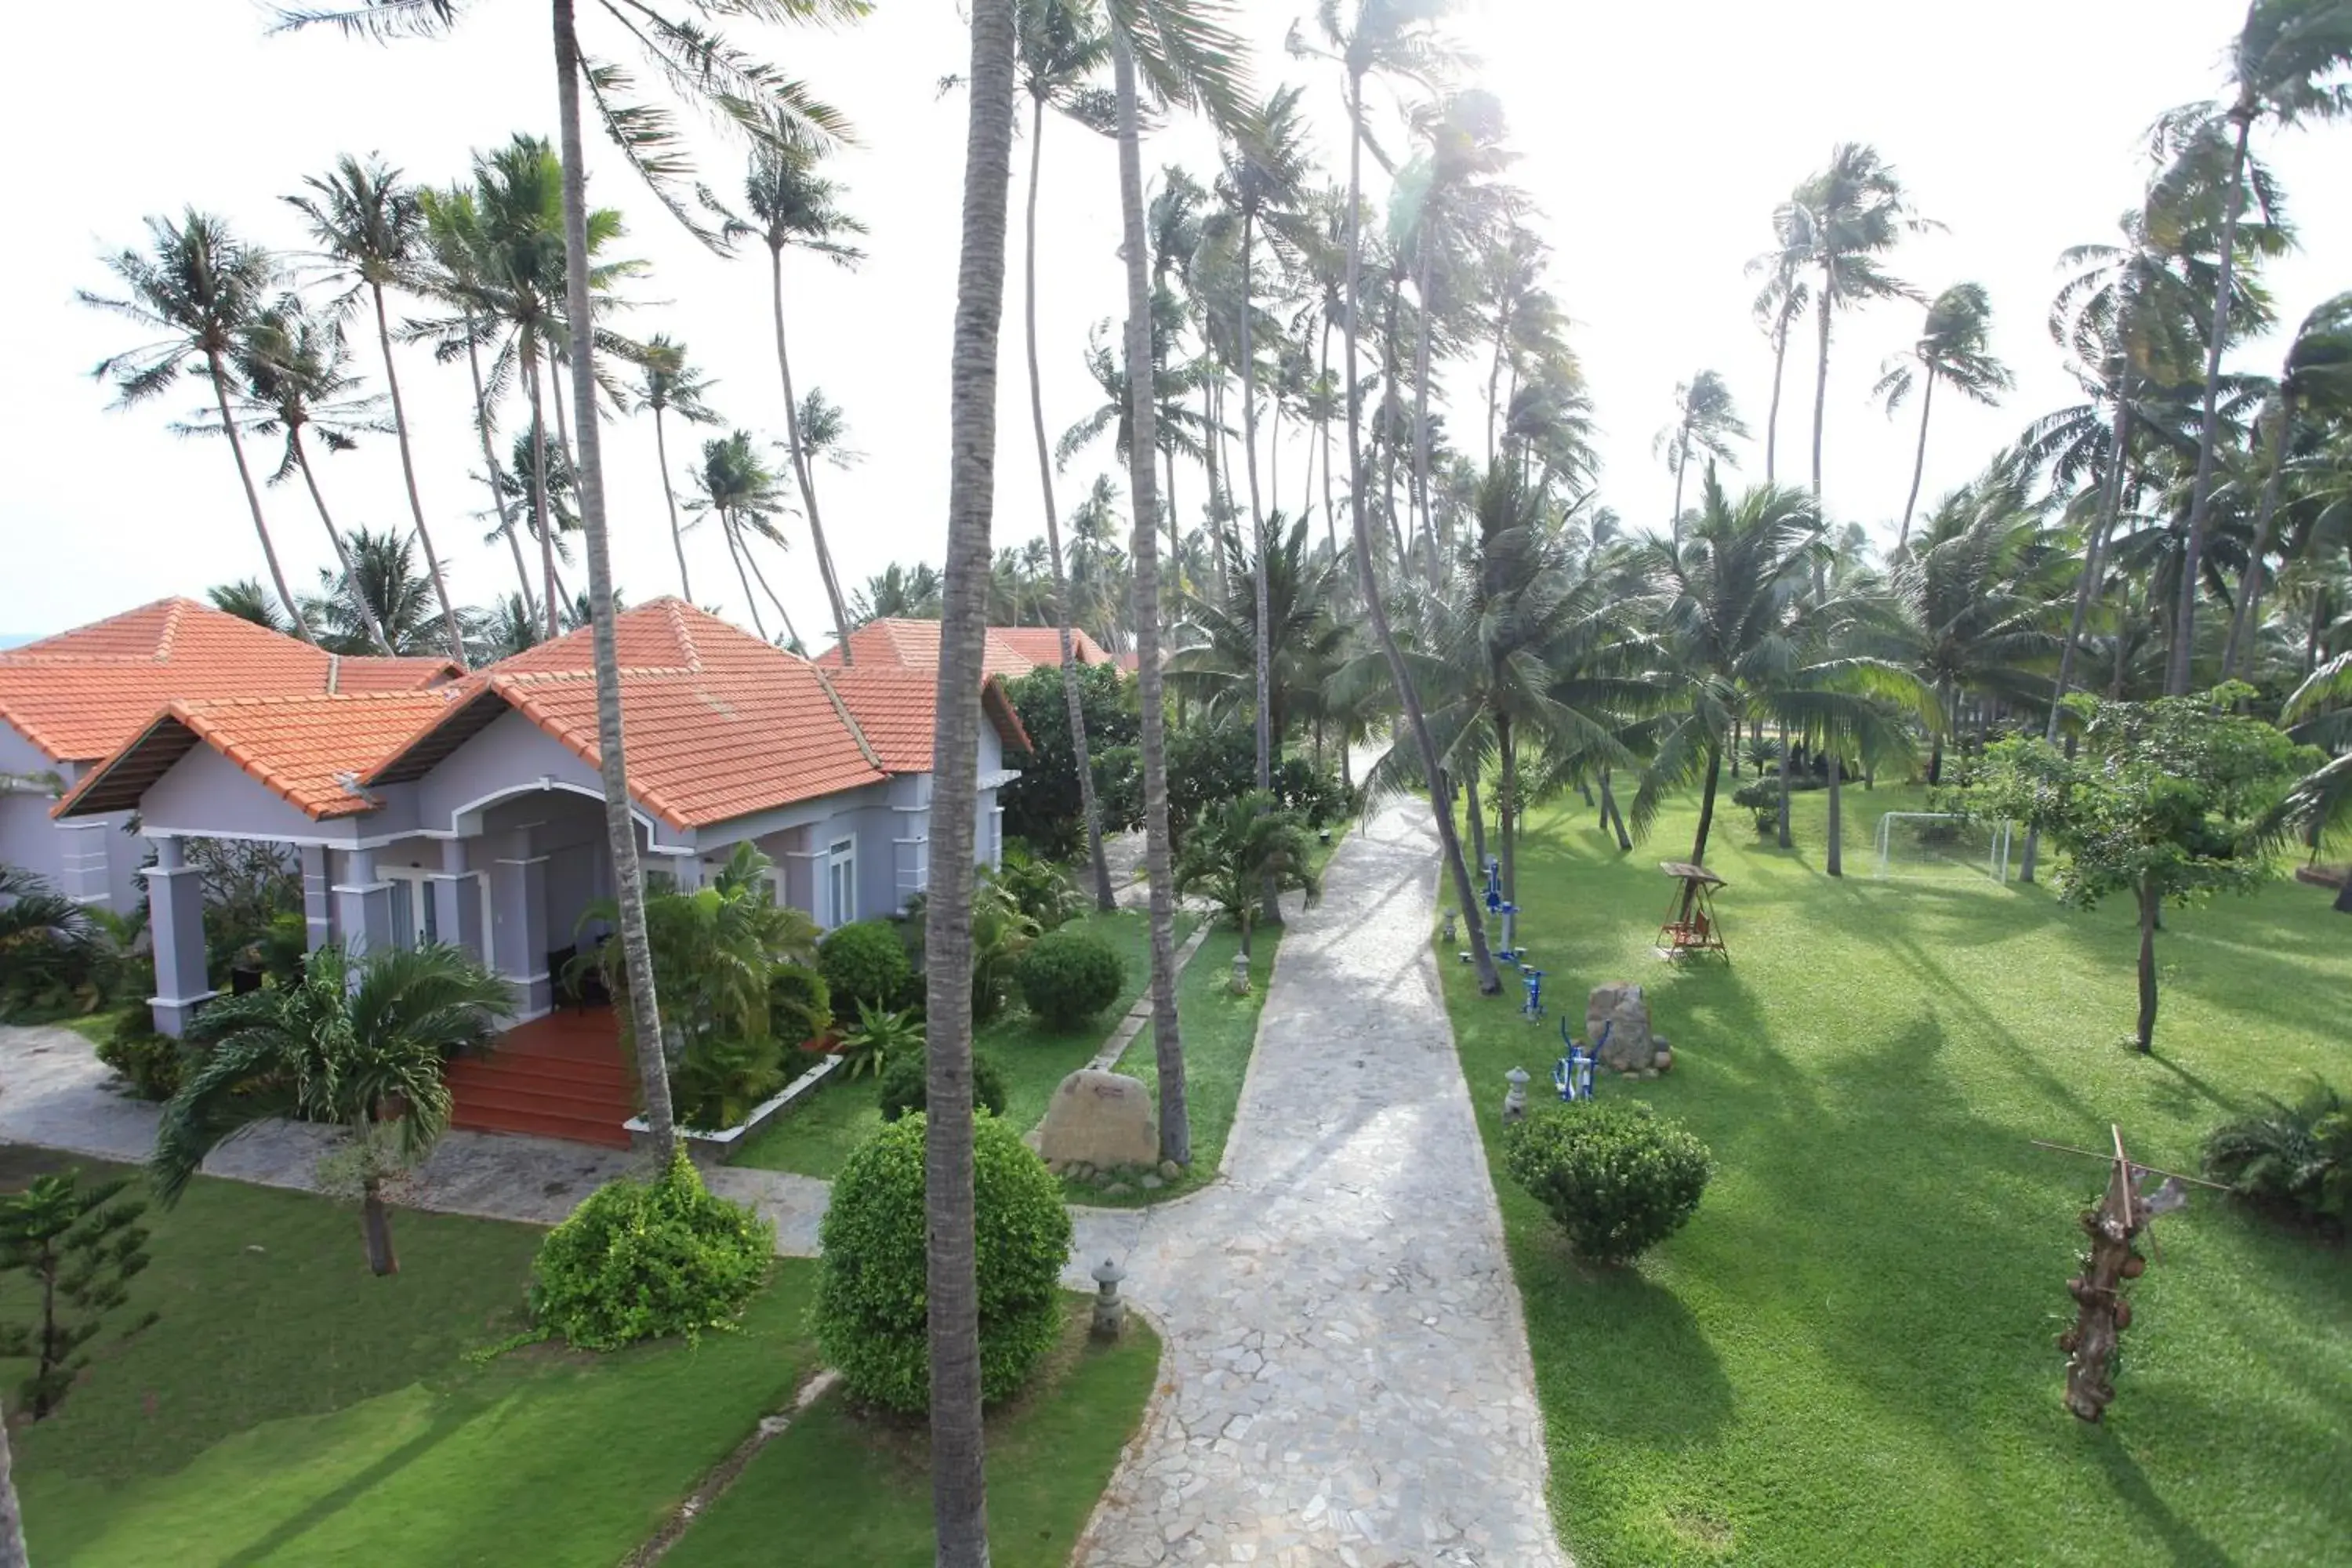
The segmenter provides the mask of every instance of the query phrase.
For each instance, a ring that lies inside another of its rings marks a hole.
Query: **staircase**
[[[488,1056],[452,1061],[444,1075],[453,1096],[452,1127],[471,1131],[530,1135],[622,1149],[631,1145],[622,1123],[636,1112],[635,1075],[619,1045],[616,1018],[608,1006],[560,1010],[520,1026],[500,1037]]]

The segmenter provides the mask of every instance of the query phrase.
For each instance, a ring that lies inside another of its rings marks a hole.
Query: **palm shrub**
[[[2352,1219],[2352,1110],[2335,1089],[2316,1083],[2300,1100],[2291,1105],[2265,1096],[2265,1110],[2221,1126],[2207,1138],[2203,1159],[2207,1175],[2228,1184],[2241,1198],[2305,1221],[2340,1227]]]
[[[1310,900],[1319,895],[1319,879],[1313,867],[1314,839],[1298,815],[1279,809],[1270,793],[1251,791],[1222,804],[1205,807],[1183,840],[1173,868],[1174,888],[1180,894],[1206,896],[1242,932],[1244,954],[1249,954],[1252,917],[1266,892],[1302,889]]]
[[[1007,846],[1003,864],[991,878],[1040,931],[1051,931],[1086,910],[1087,899],[1056,865],[1037,858],[1017,845]]]
[[[1031,947],[1020,962],[1018,982],[1028,1008],[1050,1027],[1067,1031],[1082,1026],[1116,1000],[1125,985],[1124,965],[1118,952],[1101,939],[1081,931],[1061,931],[1048,933]]]
[[[834,1050],[844,1061],[843,1075],[851,1080],[866,1076],[880,1077],[891,1062],[904,1057],[920,1057],[926,1039],[926,1022],[910,1009],[891,1011],[860,1000],[856,1025],[844,1033]]]
[[[773,1227],[751,1208],[711,1194],[688,1159],[679,1151],[653,1180],[618,1179],[598,1189],[547,1237],[534,1262],[529,1303],[538,1327],[582,1349],[608,1352],[643,1340],[682,1336],[693,1342],[706,1330],[728,1328],[766,1280],[772,1267]]]
[[[835,1181],[820,1232],[822,1256],[815,1319],[819,1347],[856,1395],[889,1409],[917,1414],[929,1408],[929,1384],[927,1304],[925,1117],[912,1113],[886,1127],[854,1152]],[[1055,1181],[1007,1122],[982,1113],[974,1117],[973,1173],[981,1381],[983,1400],[998,1402],[1016,1393],[1057,1340],[1062,1311],[1057,1282],[1071,1245],[1072,1226]]]
[[[87,1015],[110,999],[119,954],[97,912],[56,892],[45,879],[16,868],[0,865],[0,1020],[20,1011],[65,1009]]]
[[[1010,994],[1020,959],[1040,932],[1040,922],[1026,910],[1016,889],[988,867],[980,868],[972,886],[971,928],[973,1023],[985,1026],[1000,1016]],[[928,929],[928,894],[916,894],[908,902],[901,929],[910,973],[908,1006],[920,1005],[924,990],[920,976],[928,971],[923,947]]]
[[[1682,1226],[1695,1212],[1714,1169],[1707,1147],[1686,1129],[1638,1100],[1614,1103],[1543,1106],[1505,1131],[1505,1164],[1509,1173],[1559,1223],[1576,1257],[1611,1266],[1627,1263]]]
[[[817,945],[818,967],[835,1004],[845,1007],[894,1006],[914,971],[898,934],[888,921],[877,920],[847,923],[827,933]]]
[[[115,1026],[109,1038],[95,1048],[99,1060],[122,1077],[133,1098],[152,1101],[169,1100],[177,1091],[184,1075],[185,1056],[180,1041],[162,1033],[154,1025],[152,1005],[142,999],[127,1004],[116,1016]]]
[[[882,1071],[877,1100],[884,1121],[894,1122],[909,1113],[925,1112],[927,1106],[929,1065],[926,1052],[909,1049],[891,1058]],[[1000,1066],[988,1055],[975,1053],[972,1059],[973,1103],[993,1115],[1003,1116],[1007,1106],[1007,1087]]]
[[[450,1055],[486,1047],[514,1004],[508,985],[459,948],[436,944],[351,958],[338,943],[312,952],[300,984],[216,999],[194,1016],[187,1036],[196,1060],[162,1112],[149,1171],[158,1198],[167,1207],[176,1204],[205,1158],[219,1145],[263,1122],[287,1117],[340,1127],[339,1147],[320,1163],[326,1186],[350,1189],[360,1198],[369,1268],[379,1277],[396,1273],[385,1189],[429,1154],[448,1124],[452,1099],[441,1075]]]

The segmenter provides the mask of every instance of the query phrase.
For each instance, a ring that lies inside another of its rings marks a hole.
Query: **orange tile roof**
[[[935,620],[886,617],[870,621],[851,633],[848,648],[856,668],[870,665],[936,670],[940,658],[940,623]],[[983,674],[1013,679],[1040,667],[1058,668],[1061,662],[1057,630],[1048,627],[989,627],[983,655]],[[1110,656],[1082,631],[1074,631],[1076,653],[1080,663],[1108,662]],[[837,645],[819,655],[816,662],[830,668],[843,666],[842,649]]]
[[[381,804],[360,788],[357,776],[444,714],[458,697],[460,688],[415,691],[234,698],[205,701],[174,701],[58,803],[52,815],[83,815],[133,808],[144,791],[198,743],[211,746],[266,787],[315,820],[362,815]]]
[[[895,773],[931,772],[937,716],[937,672],[877,663],[828,671],[830,680],[869,742],[886,771]],[[983,685],[983,709],[1007,747],[1027,752],[1031,744],[1000,682],[992,677]]]
[[[51,757],[62,761],[91,761],[109,756],[131,741],[167,704],[244,697],[418,690],[459,673],[456,666],[444,659],[340,657],[188,599],[173,597],[0,653],[0,716]]]

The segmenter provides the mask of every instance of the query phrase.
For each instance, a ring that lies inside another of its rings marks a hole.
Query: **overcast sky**
[[[1718,0],[1603,7],[1543,0],[1466,0],[1456,30],[1509,113],[1519,182],[1537,202],[1600,421],[1603,497],[1635,527],[1663,524],[1672,483],[1650,450],[1677,381],[1706,366],[1726,375],[1758,437],[1743,471],[1759,478],[1770,357],[1749,319],[1745,260],[1768,244],[1770,209],[1843,138],[1874,143],[1945,230],[1906,244],[1892,268],[1930,293],[1961,279],[1984,283],[2019,390],[1997,411],[1939,402],[1922,501],[1965,478],[2031,416],[2074,397],[2042,322],[2063,246],[2108,238],[2144,184],[2143,129],[2164,108],[2221,90],[2221,51],[2243,13],[2236,0],[1996,0],[1925,16],[1883,0]],[[251,0],[115,0],[105,7],[33,6],[11,19],[11,89],[0,99],[14,237],[0,252],[0,297],[12,300],[0,400],[0,633],[43,633],[263,569],[224,445],[166,431],[203,400],[195,384],[138,410],[112,412],[90,366],[136,340],[136,327],[75,304],[76,288],[106,289],[102,254],[142,239],[142,217],[195,205],[268,245],[299,249],[299,217],[277,199],[341,153],[379,151],[421,182],[457,178],[473,150],[555,127],[544,4],[478,0],[453,37],[379,47],[325,34],[271,37]],[[936,84],[967,65],[968,37],[954,0],[885,0],[855,29],[742,36],[845,110],[859,133],[835,170],[872,235],[856,272],[796,258],[788,276],[795,377],[845,406],[856,466],[819,474],[820,496],[845,579],[855,584],[892,559],[940,559],[945,527],[947,385],[965,106]],[[592,195],[628,216],[624,252],[652,263],[624,330],[680,337],[718,381],[716,405],[762,438],[782,434],[761,252],[721,260],[678,231],[606,147],[591,143]],[[1099,400],[1080,363],[1088,327],[1120,308],[1113,148],[1065,122],[1047,128],[1040,325],[1048,422],[1057,433]],[[1825,489],[1831,514],[1890,532],[1910,475],[1911,416],[1891,426],[1867,398],[1882,360],[1916,336],[1919,309],[1898,301],[1842,322],[1831,362]],[[488,548],[464,377],[412,351],[401,362],[426,511],[467,601],[516,587],[506,551]],[[2352,281],[2344,189],[2352,131],[2266,137],[2302,230],[2303,249],[2271,272],[2285,321]],[[608,424],[607,468],[619,584],[633,600],[677,590],[647,419]],[[1021,358],[1017,204],[1001,387],[996,542],[1020,542],[1042,530]],[[1299,80],[1334,168],[1345,169],[1334,68],[1286,57],[1281,39],[1305,0],[1253,0],[1244,10],[1261,89]],[[320,465],[339,523],[407,526],[389,437]],[[307,586],[331,552],[298,484],[267,490],[264,503],[289,569]],[[1809,329],[1790,360],[1780,477],[1802,479],[1813,368]],[[828,624],[801,523],[787,521],[794,555],[769,571],[812,641]],[[719,539],[689,535],[696,599],[743,613]],[[1178,125],[1146,143],[1146,171],[1179,161],[1206,178],[1214,149],[1198,127]],[[1060,479],[1065,511],[1111,460],[1107,441]],[[711,141],[703,171],[725,195],[740,187],[740,153]],[[86,58],[100,11],[109,68],[101,76],[36,64]],[[1284,500],[1294,506],[1304,472],[1297,447],[1281,454]],[[1482,418],[1465,376],[1455,428]],[[1203,487],[1179,473],[1190,524]],[[2283,333],[2242,356],[2268,369]],[[671,438],[681,486],[692,440]],[[1015,145],[1015,204],[1030,149]],[[358,364],[381,383],[372,339]]]

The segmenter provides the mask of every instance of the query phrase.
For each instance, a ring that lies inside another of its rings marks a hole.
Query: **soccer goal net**
[[[1880,879],[1933,876],[1982,877],[2004,884],[2010,878],[2012,826],[2006,821],[1986,822],[1954,814],[1889,812],[1883,816],[1878,827],[1876,876]]]

